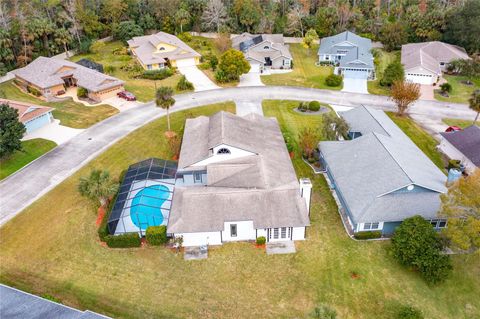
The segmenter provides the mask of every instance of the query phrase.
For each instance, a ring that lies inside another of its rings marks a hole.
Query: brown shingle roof
[[[11,100],[4,99],[0,99],[0,104],[8,104],[12,108],[17,109],[19,116],[19,121],[24,124],[29,121],[35,118],[44,114],[52,111],[52,108],[43,106],[36,105],[29,103],[20,102]]]

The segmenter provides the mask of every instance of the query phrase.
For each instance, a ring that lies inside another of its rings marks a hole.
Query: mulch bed
[[[106,213],[106,211],[105,207],[101,206],[98,209],[97,217],[96,222],[96,224],[97,228],[101,224],[104,217]]]

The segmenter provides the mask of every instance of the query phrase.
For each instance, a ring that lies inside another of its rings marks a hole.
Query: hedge
[[[361,232],[355,233],[354,237],[357,239],[363,240],[368,239],[381,238],[382,234],[381,231],[363,231]]]
[[[145,79],[156,80],[162,80],[169,77],[173,75],[173,70],[169,68],[161,68],[163,69],[153,70],[148,70],[144,72],[143,73],[141,77]]]
[[[78,87],[77,92],[77,96],[78,98],[87,97],[88,93],[87,89],[83,87]]]
[[[194,88],[193,84],[186,79],[185,75],[182,75],[182,76],[179,80],[176,86],[177,91],[193,90]]]
[[[257,245],[264,245],[266,242],[266,238],[263,236],[259,236],[261,237],[257,237],[256,242]]]
[[[27,86],[27,91],[35,96],[37,96],[37,97],[41,95],[41,92],[35,88],[31,86]]]
[[[107,242],[108,247],[113,248],[125,248],[140,247],[141,245],[141,240],[138,234],[136,233],[125,233],[127,234],[117,235],[107,235],[105,238],[106,244]]]
[[[328,76],[327,77],[325,81],[326,85],[332,87],[340,86],[342,83],[343,77],[339,75],[332,74]]]
[[[321,107],[320,102],[316,101],[312,101],[310,102],[309,102],[308,106],[309,110],[315,112],[319,111]]]
[[[166,230],[166,226],[162,225],[160,226],[149,226],[146,231],[146,239],[149,245],[158,246],[167,243],[168,240]]]

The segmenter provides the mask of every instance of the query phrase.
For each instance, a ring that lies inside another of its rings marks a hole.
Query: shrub
[[[127,72],[130,77],[135,78],[141,76],[144,71],[144,70],[135,60],[131,60],[131,61],[121,66],[120,69],[126,72]]]
[[[266,242],[266,238],[263,236],[259,236],[261,237],[257,237],[256,242],[257,245],[264,245]]]
[[[452,87],[451,84],[447,83],[444,83],[440,85],[440,88],[443,93],[449,93],[452,91]]]
[[[362,240],[378,238],[381,238],[382,234],[381,231],[363,231],[361,232],[355,233],[354,237],[357,239]]]
[[[422,313],[419,309],[416,308],[411,306],[402,306],[398,312],[396,318],[399,319],[423,319],[424,317]]]
[[[238,81],[240,76],[241,75],[249,72],[250,68],[250,64],[245,58],[244,54],[240,51],[233,49],[229,49],[221,55],[217,71],[216,77],[217,81],[219,79],[224,82],[229,82]],[[217,72],[219,71],[222,73]]]
[[[142,78],[152,80],[162,80],[169,77],[173,75],[174,71],[170,68],[161,68],[163,69],[153,70],[148,70],[143,72],[142,77]]]
[[[191,34],[187,32],[179,33],[177,37],[181,40],[185,42],[191,42],[193,38]]]
[[[88,93],[88,90],[86,88],[82,87],[78,87],[77,92],[77,96],[78,98],[82,98],[87,97]]]
[[[115,70],[116,69],[115,66],[111,65],[107,65],[105,66],[104,67],[104,72],[108,74],[112,74]]]
[[[228,81],[227,77],[224,71],[220,70],[217,70],[215,73],[215,80],[220,83],[224,83]]]
[[[193,84],[186,79],[185,75],[182,75],[182,76],[179,80],[176,86],[177,91],[193,90],[194,88]]]
[[[326,85],[332,87],[340,86],[341,85],[343,80],[342,76],[333,74],[332,74],[328,76],[327,77],[325,80]]]
[[[297,108],[299,108],[297,109],[303,112],[307,110],[308,110],[308,103],[306,102],[300,102]]]
[[[97,40],[92,43],[90,47],[90,51],[93,53],[98,53],[105,48],[106,45],[105,44],[103,41],[99,41]]]
[[[116,56],[124,55],[128,55],[128,49],[125,47],[121,47],[114,49],[112,52],[113,55],[118,55]]]
[[[14,79],[13,81],[17,86],[21,87],[25,84],[23,82],[17,79]]]
[[[217,67],[219,62],[217,56],[210,54],[207,59],[210,67],[213,71],[215,71]]]
[[[294,148],[293,138],[289,132],[282,132],[283,136],[288,152],[293,152]]]
[[[320,102],[316,101],[311,101],[308,105],[308,107],[310,111],[314,111],[315,112],[320,110],[321,106]]]
[[[91,49],[90,49],[92,42],[92,40],[90,39],[85,39],[81,41],[78,48],[78,54],[86,54],[91,53]]]
[[[117,235],[107,235],[105,238],[106,244],[107,242],[108,247],[113,248],[123,248],[140,247],[141,245],[141,240],[138,234],[136,233],[125,233],[127,234]]]
[[[452,159],[448,161],[448,168],[447,166],[448,170],[449,170],[453,168],[458,169],[460,169],[461,165],[461,161],[460,160]]]
[[[146,239],[149,245],[158,246],[167,243],[168,240],[166,230],[166,226],[162,225],[160,226],[149,226],[146,231]]]
[[[336,319],[337,317],[336,311],[330,307],[326,305],[320,305],[316,307],[310,315],[310,318],[315,319]]]
[[[37,96],[37,97],[41,95],[41,92],[37,89],[32,86],[27,86],[27,91],[35,96]]]
[[[380,81],[380,85],[383,86],[390,86],[396,81],[403,81],[404,79],[404,70],[403,65],[399,62],[391,62],[386,68]]]

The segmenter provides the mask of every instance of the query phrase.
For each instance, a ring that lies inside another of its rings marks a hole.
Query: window
[[[274,228],[273,230],[274,236],[273,234],[274,239],[278,239],[279,237],[279,228]]]
[[[161,47],[160,46],[159,51],[164,51],[165,49],[165,47]]]
[[[148,64],[150,65],[147,65],[147,69],[150,70],[152,70],[152,65]]]
[[[264,46],[264,49],[267,50],[269,49],[269,46]]]
[[[445,228],[447,224],[446,220],[436,219],[431,220],[430,222],[432,226],[432,227],[437,228]]]
[[[217,155],[227,154],[231,154],[230,150],[227,148],[221,148],[217,151]]]
[[[237,224],[231,224],[230,227],[230,236],[233,237],[237,237]]]
[[[364,223],[363,226],[363,230],[377,230],[381,228],[379,228],[380,224],[381,223],[375,222],[373,223]]]
[[[286,238],[286,233],[287,229],[286,227],[282,227],[281,230],[281,238]]]
[[[445,228],[447,223],[446,221],[442,220],[440,221],[439,222],[438,227],[441,228]]]
[[[197,183],[201,183],[202,181],[202,174],[199,172],[195,172],[194,175],[194,182]]]

